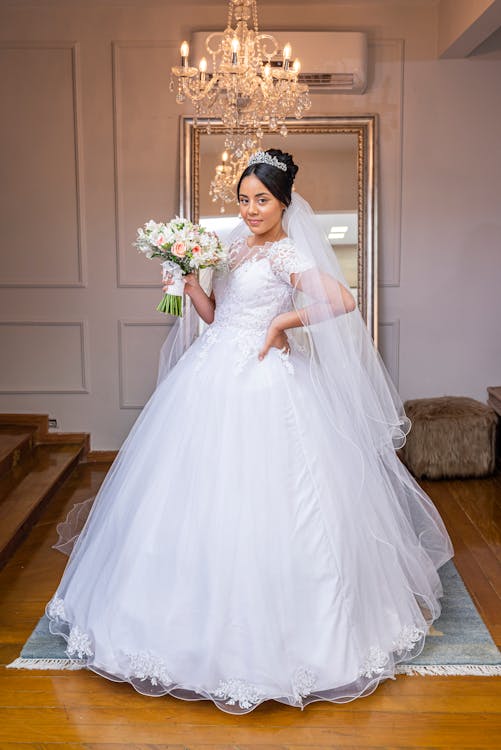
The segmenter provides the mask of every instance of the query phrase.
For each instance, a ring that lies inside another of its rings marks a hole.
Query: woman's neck
[[[273,243],[287,236],[281,224],[277,227],[274,227],[268,232],[263,233],[258,235],[254,234],[249,238],[247,238],[247,243],[249,247],[259,246],[269,242]]]

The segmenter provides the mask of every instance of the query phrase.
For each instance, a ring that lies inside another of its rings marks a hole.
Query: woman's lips
[[[261,221],[259,220],[248,220],[248,223],[253,226],[255,226],[261,223]]]

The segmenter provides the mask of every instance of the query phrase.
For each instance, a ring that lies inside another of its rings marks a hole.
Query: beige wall
[[[118,448],[154,385],[159,345],[165,334],[165,320],[154,310],[160,294],[156,267],[138,256],[131,247],[136,227],[149,217],[168,217],[178,210],[178,119],[181,112],[168,90],[170,64],[177,55],[178,42],[194,28],[222,28],[226,17],[225,3],[157,2],[45,2],[0,3],[0,77],[2,172],[0,284],[0,343],[3,364],[0,374],[0,411],[39,411],[56,417],[62,430],[90,430],[94,449]],[[405,398],[450,393],[484,398],[486,386],[501,382],[499,321],[501,153],[499,146],[501,60],[437,60],[437,6],[436,2],[309,3],[306,25],[304,3],[260,2],[261,27],[283,27],[285,8],[288,28],[362,29],[370,33],[370,89],[365,96],[314,96],[313,114],[380,114],[380,198],[381,338],[384,357]]]

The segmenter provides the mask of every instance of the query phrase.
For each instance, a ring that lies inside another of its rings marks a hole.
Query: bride
[[[396,664],[420,654],[430,625],[440,614],[441,583],[437,571],[454,553],[438,511],[395,455],[411,425],[375,349],[327,239],[318,232],[311,207],[292,189],[297,168],[290,155],[273,149],[253,154],[237,186],[242,222],[229,240],[227,261],[215,270],[209,296],[194,275],[186,276],[185,293],[208,328],[189,345],[190,312],[176,322],[162,350],[157,386],[114,461],[74,546],[60,584],[46,608],[51,631],[66,638],[68,656],[110,680],[127,681],[144,695],[211,700],[222,711],[243,714],[269,699],[302,709],[312,701],[346,702],[372,692],[383,679],[394,677]]]

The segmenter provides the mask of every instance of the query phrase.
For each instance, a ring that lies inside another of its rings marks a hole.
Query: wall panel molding
[[[9,354],[9,368],[4,364],[0,376],[0,394],[82,394],[90,392],[89,380],[88,339],[88,324],[86,320],[72,321],[42,321],[38,320],[24,320],[0,321],[0,340],[9,335],[7,329],[11,329],[11,344],[8,348]],[[74,368],[74,385],[69,383],[70,379],[66,371],[72,363],[67,360],[73,352],[78,358],[78,362]],[[21,386],[22,382],[31,379],[24,375],[35,372],[47,382],[37,384]],[[50,352],[46,352],[48,343],[52,345]],[[16,347],[12,347],[12,341],[16,343]],[[12,384],[8,384],[9,374]],[[54,382],[46,385],[54,377]],[[59,385],[56,377],[60,377]]]
[[[138,328],[160,328],[164,329],[161,340],[165,339],[168,329],[173,325],[157,319],[122,319],[118,321],[118,345],[119,359],[118,363],[119,385],[119,405],[120,409],[130,409],[139,410],[143,408],[146,402],[145,400],[134,398],[129,392],[129,385],[127,377],[128,367],[133,366],[127,362],[130,355],[130,344],[128,341],[128,330]],[[149,373],[149,379],[156,382],[157,368],[155,367],[154,371]],[[158,363],[158,351],[155,351],[153,358],[155,361],[155,365]]]
[[[52,40],[54,41],[0,41],[0,51],[9,50],[43,51],[52,50],[70,51],[71,100],[73,111],[74,170],[75,190],[76,201],[75,206],[76,234],[76,245],[74,249],[76,256],[76,277],[72,280],[65,281],[53,280],[40,281],[35,278],[31,279],[25,278],[14,281],[0,281],[0,288],[75,288],[87,286],[87,267],[85,225],[85,212],[83,166],[81,86],[80,80],[81,72],[79,42]]]
[[[370,39],[369,47],[382,51],[385,58],[377,63],[381,66],[387,64],[395,68],[391,75],[392,86],[378,89],[378,96],[386,99],[378,103],[379,113],[379,137],[378,150],[379,180],[383,181],[379,186],[380,205],[379,210],[380,223],[378,243],[380,249],[379,278],[379,287],[399,287],[400,281],[402,231],[403,131],[403,108],[405,57],[405,41],[399,38],[393,39]],[[394,106],[394,113],[386,97],[395,97]],[[386,157],[386,149],[391,149],[391,159]],[[385,153],[381,153],[383,139],[385,144]],[[385,169],[391,167],[392,171],[385,174]]]
[[[169,54],[167,52],[178,48],[178,41],[144,41],[125,40],[112,42],[113,135],[114,149],[114,181],[115,203],[116,262],[117,286],[129,288],[158,288],[158,281],[138,281],[127,275],[126,266],[126,258],[133,251],[130,242],[125,239],[124,215],[125,215],[124,199],[123,156],[124,138],[122,125],[123,121],[123,95],[121,77],[121,54],[124,50],[149,51],[157,49],[166,50],[165,61],[165,91],[163,95],[172,99],[172,105],[176,107],[174,94],[169,93],[167,83]],[[176,150],[172,157],[172,162],[177,165],[178,155]],[[178,148],[177,137],[171,144]],[[165,138],[167,143],[169,138],[166,131]],[[148,220],[151,216],[145,216],[144,221]],[[169,217],[157,217],[159,219]]]
[[[392,321],[379,322],[379,350],[393,383],[398,391],[399,385],[399,355],[400,333],[400,320],[396,319]]]

